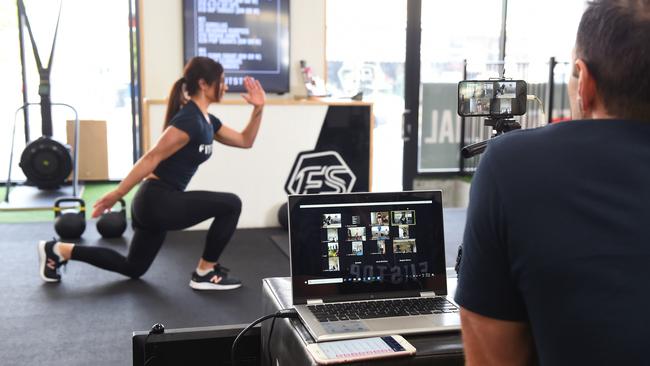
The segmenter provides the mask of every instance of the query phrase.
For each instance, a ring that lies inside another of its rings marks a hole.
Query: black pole
[[[420,55],[421,33],[421,8],[422,0],[407,0],[407,7],[406,51],[405,60],[405,81],[404,96],[405,102],[404,125],[403,180],[402,179],[403,190],[413,190],[413,181],[417,174],[417,162],[418,146],[417,125],[419,117],[420,77],[420,70],[421,64]]]
[[[460,144],[459,148],[461,152],[465,144],[465,135],[466,121],[464,116],[461,116],[460,120],[461,124],[460,129]],[[460,153],[459,158],[459,171],[461,175],[465,173],[465,158]],[[467,80],[467,59],[463,59],[463,67],[462,80]]]
[[[567,106],[563,103],[566,99],[567,88],[566,87],[562,87],[561,89],[560,87],[560,109],[562,112],[562,118],[566,118],[566,116],[564,114],[564,107],[566,107]],[[562,84],[564,84],[564,82],[566,79],[566,75],[563,74],[564,78],[564,80],[562,80]]]
[[[18,22],[19,45],[21,65],[22,81],[22,91],[23,105],[28,104],[27,86],[26,65],[24,45],[23,20],[24,14],[24,10],[21,1],[17,0]],[[27,144],[30,140],[29,115],[29,109],[24,107],[23,111],[24,121],[24,129],[25,141]]]
[[[549,61],[549,70],[548,93],[548,98],[547,106],[548,104],[547,118],[547,122],[550,124],[552,121],[553,115],[554,93],[554,69],[556,64],[555,57],[551,57]]]
[[[142,151],[143,141],[143,133],[141,121],[143,120],[142,112],[143,108],[142,93],[142,77],[141,52],[142,48],[140,42],[140,35],[141,33],[139,20],[140,8],[140,1],[134,0],[135,7],[136,35],[136,77],[136,89],[135,87],[137,98],[137,114],[136,114],[138,123],[136,130],[138,134],[137,145],[138,146],[137,155],[138,160],[143,153]]]
[[[138,11],[138,1],[129,0],[129,26],[130,66],[130,83],[131,99],[132,121],[133,164],[140,158],[140,132],[139,128],[140,124],[140,103],[139,82],[140,78],[139,57],[139,26],[137,17]],[[135,13],[133,10],[135,7]]]

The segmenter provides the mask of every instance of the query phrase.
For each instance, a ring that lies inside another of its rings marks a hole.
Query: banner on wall
[[[461,118],[457,114],[457,84],[426,83],[422,84],[421,120],[419,134],[418,172],[454,172],[458,171],[460,155]]]

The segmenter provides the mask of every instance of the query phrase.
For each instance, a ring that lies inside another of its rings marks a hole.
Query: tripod
[[[488,118],[484,121],[485,126],[491,126],[493,131],[495,133],[493,137],[495,137],[507,132],[521,128],[521,125],[513,119],[511,117],[497,118]],[[483,153],[488,144],[489,139],[480,142],[465,146],[461,150],[461,154],[463,158],[467,159],[479,154]]]

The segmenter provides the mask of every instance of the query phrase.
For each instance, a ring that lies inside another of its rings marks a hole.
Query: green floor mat
[[[23,211],[14,210],[10,211],[0,211],[0,223],[33,222],[54,221],[54,214],[52,210],[27,210]],[[97,200],[105,194],[116,188],[119,183],[84,183],[82,198],[86,204],[86,216],[88,220],[92,211],[92,207]],[[136,186],[128,195],[124,197],[127,207],[127,214],[130,218],[130,204],[133,196],[137,190]],[[3,200],[6,187],[0,187],[0,196]]]

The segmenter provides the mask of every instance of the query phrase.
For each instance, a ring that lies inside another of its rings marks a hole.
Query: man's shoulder
[[[504,154],[531,154],[544,153],[540,150],[557,149],[569,149],[574,148],[576,144],[588,144],[584,136],[589,136],[592,140],[597,136],[608,140],[621,133],[628,134],[630,130],[636,133],[650,133],[650,122],[617,119],[575,120],[555,123],[536,128],[517,130],[505,133],[493,139],[488,143],[488,147],[497,155]]]
[[[489,146],[498,149],[506,149],[520,146],[521,145],[525,146],[531,143],[542,142],[547,141],[547,138],[557,133],[557,125],[546,125],[541,127],[525,129],[521,129],[508,132],[490,140]]]

